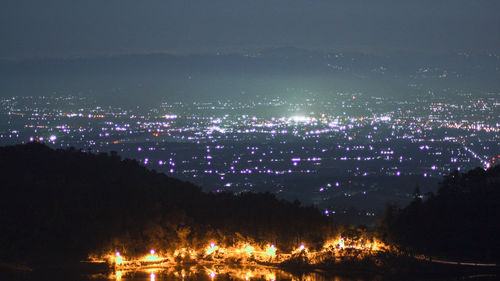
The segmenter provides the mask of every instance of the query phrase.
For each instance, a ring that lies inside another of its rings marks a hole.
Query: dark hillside
[[[466,173],[454,172],[444,178],[439,187],[437,195],[431,195],[428,200],[422,201],[418,195],[409,206],[400,210],[392,206],[388,208],[381,226],[388,239],[403,246],[412,251],[456,258],[462,257],[477,260],[500,260],[500,167],[498,165],[487,170],[477,168]]]
[[[127,251],[131,254],[142,253],[149,248],[170,249],[180,246],[200,246],[212,239],[229,243],[238,237],[248,239],[278,243],[283,248],[295,246],[300,242],[307,242],[311,245],[319,244],[332,228],[330,222],[316,209],[278,200],[272,194],[244,194],[237,196],[229,194],[205,194],[196,186],[147,169],[134,160],[122,159],[116,154],[92,154],[73,149],[63,150],[53,150],[42,144],[32,143],[0,148],[0,207],[0,261],[12,261],[33,264],[55,259],[75,261],[85,258],[89,252],[118,249]]]

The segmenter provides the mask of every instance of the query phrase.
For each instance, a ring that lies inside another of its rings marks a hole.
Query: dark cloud
[[[500,46],[500,1],[444,0],[345,1],[267,0],[216,0],[204,1],[184,0],[180,1],[92,0],[81,1],[73,0],[8,0],[1,1],[0,18],[0,57],[11,58],[42,56],[87,56],[109,54],[163,52],[196,52],[213,51],[218,49],[235,51],[274,46],[290,46],[336,50],[370,50],[378,52],[410,51],[415,52],[446,52],[462,50],[479,51],[498,51]]]

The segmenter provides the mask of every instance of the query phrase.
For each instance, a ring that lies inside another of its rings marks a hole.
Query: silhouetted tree
[[[445,177],[440,183],[437,195],[430,194],[424,202],[418,196],[405,208],[395,212],[392,206],[388,206],[385,216],[380,222],[379,227],[382,237],[388,240],[399,244],[412,251],[451,256],[456,257],[468,257],[478,259],[500,259],[500,224],[498,219],[500,214],[500,165],[485,170],[477,168],[465,173],[454,171]]]

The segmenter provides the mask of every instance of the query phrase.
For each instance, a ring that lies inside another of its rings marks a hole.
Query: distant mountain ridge
[[[155,102],[167,98],[177,100],[187,98],[198,99],[239,98],[238,93],[245,92],[250,94],[276,96],[282,94],[284,89],[291,88],[307,89],[316,92],[328,92],[332,90],[343,92],[362,92],[375,95],[411,95],[416,91],[407,85],[421,85],[421,90],[450,88],[463,92],[496,92],[500,86],[500,59],[494,55],[468,55],[458,54],[440,55],[400,54],[392,56],[365,53],[332,53],[288,47],[263,49],[251,54],[201,54],[193,55],[147,54],[61,59],[36,59],[17,61],[0,60],[0,96],[29,95],[51,95],[59,93],[77,93],[86,94],[93,93],[98,97],[113,100],[133,100],[137,104],[139,92],[141,98]]]

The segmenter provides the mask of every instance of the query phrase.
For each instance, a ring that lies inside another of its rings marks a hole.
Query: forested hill
[[[126,251],[130,254],[141,253],[150,248],[167,249],[182,246],[201,246],[213,239],[229,243],[233,239],[241,238],[276,243],[282,248],[295,247],[297,242],[306,242],[318,246],[333,228],[329,220],[313,207],[302,207],[298,204],[277,200],[272,194],[208,194],[192,184],[174,179],[143,167],[136,160],[122,159],[115,153],[92,154],[73,149],[63,150],[54,150],[42,144],[30,143],[0,148],[0,261],[34,264],[56,259],[70,261],[83,259],[91,252],[118,249]]]
[[[422,201],[418,195],[410,205],[403,209],[398,209],[393,206],[389,206],[381,226],[386,238],[393,242],[403,246],[414,252],[454,258],[464,258],[472,260],[491,260],[500,261],[500,164],[487,170],[477,168],[466,173],[454,172],[444,178],[439,187],[438,194],[430,196],[428,200]]]

